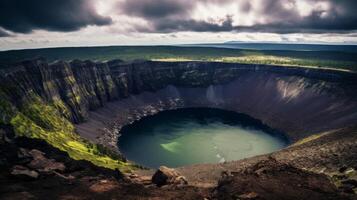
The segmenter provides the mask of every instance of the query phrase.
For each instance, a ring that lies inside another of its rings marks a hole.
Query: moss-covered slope
[[[2,99],[0,108],[2,115],[1,124],[11,124],[14,128],[15,133],[18,137],[22,136],[24,137],[40,139],[44,140],[53,146],[68,153],[72,158],[80,160],[87,160],[99,166],[113,169],[117,168],[125,171],[131,168],[130,164],[122,161],[114,154],[99,145],[96,145],[84,140],[74,133],[74,127],[71,122],[64,118],[54,106],[47,104],[38,97],[34,95],[33,100],[23,105],[22,109],[18,110],[13,107],[10,102]]]
[[[1,72],[0,99],[0,125],[11,125],[14,129],[17,137],[24,137],[40,139],[44,140],[53,146],[68,153],[73,158],[79,160],[87,160],[99,166],[113,169],[117,168],[126,171],[134,167],[125,161],[114,152],[100,145],[91,143],[81,138],[75,133],[75,129],[73,123],[85,120],[88,110],[91,104],[89,100],[83,98],[83,85],[78,85],[69,66],[65,63],[49,66],[42,60],[34,60],[36,61],[26,62],[11,71]],[[105,86],[103,85],[101,90],[105,92]]]

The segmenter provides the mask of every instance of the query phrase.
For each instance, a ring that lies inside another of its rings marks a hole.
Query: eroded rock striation
[[[279,130],[286,132],[293,142],[310,135],[350,125],[357,120],[357,107],[355,91],[356,87],[356,74],[324,70],[270,66],[217,63],[191,62],[172,63],[168,62],[149,62],[129,63],[108,62],[111,72],[111,76],[119,95],[119,100],[108,103],[105,107],[92,112],[88,121],[77,126],[77,130],[83,137],[111,145],[115,148],[118,134],[122,127],[145,116],[154,114],[163,110],[190,107],[212,107],[244,113],[261,120],[266,124]]]
[[[357,75],[349,72],[303,68],[239,64],[200,62],[159,62],[147,61],[127,63],[117,60],[102,63],[75,60],[69,63],[61,61],[49,64],[44,59],[38,59],[23,62],[7,70],[2,70],[0,80],[1,84],[0,93],[5,105],[9,103],[6,109],[21,109],[38,98],[45,103],[51,105],[65,118],[78,125],[76,131],[83,137],[94,142],[116,149],[117,137],[121,127],[144,116],[154,114],[162,110],[186,107],[212,107],[235,111],[247,114],[274,128],[286,132],[292,141],[296,141],[310,135],[350,125],[357,121],[357,98],[355,93],[356,89]],[[2,111],[1,118],[4,124],[9,124],[12,118]]]
[[[179,196],[186,190],[189,197],[225,198],[226,190],[235,195],[226,198],[279,198],[283,195],[277,186],[287,183],[284,173],[293,174],[297,185],[304,185],[313,194],[319,197],[339,197],[344,198],[355,191],[357,159],[355,154],[357,146],[357,73],[322,69],[208,62],[164,62],[142,61],[128,63],[117,60],[100,63],[89,61],[80,61],[47,63],[43,58],[19,63],[10,68],[2,69],[0,73],[0,144],[4,147],[15,145],[16,153],[6,150],[6,155],[0,164],[14,170],[14,174],[29,176],[36,180],[45,173],[54,171],[54,176],[66,179],[73,176],[81,176],[82,172],[72,174],[67,172],[68,168],[76,165],[76,161],[63,165],[61,159],[46,158],[36,150],[30,151],[26,155],[17,153],[24,146],[11,143],[8,132],[14,133],[16,138],[31,138],[40,139],[65,152],[72,158],[79,160],[85,159],[96,165],[127,172],[139,167],[126,162],[117,146],[121,128],[126,125],[145,116],[152,115],[164,110],[193,107],[206,107],[219,108],[247,114],[278,130],[285,132],[293,144],[278,152],[238,161],[216,164],[202,164],[174,169],[188,180],[189,185],[179,189],[154,189],[140,182],[148,182],[136,174],[134,183],[125,183],[125,186],[112,180],[99,181],[89,186],[90,181],[80,180],[78,190],[109,191],[120,188],[136,195],[132,187],[139,187],[140,191],[152,195],[161,194]],[[243,188],[239,185],[246,185],[253,182],[260,183],[255,187]],[[269,187],[277,190],[270,195],[263,192]],[[215,188],[216,194],[211,194],[207,188]],[[221,176],[223,172],[231,175],[227,178]],[[65,174],[59,176],[57,171]],[[266,182],[267,178],[274,182]]]

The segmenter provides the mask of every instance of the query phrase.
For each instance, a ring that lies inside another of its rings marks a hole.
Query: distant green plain
[[[44,57],[50,62],[57,60],[62,60],[69,61],[75,59],[101,61],[106,61],[114,59],[120,59],[125,61],[136,60],[179,61],[211,61],[237,63],[263,64],[316,67],[333,68],[346,70],[357,71],[357,53],[353,52],[331,51],[305,51],[283,50],[253,50],[206,47],[190,47],[168,46],[110,46],[106,47],[78,47],[56,48],[0,51],[0,66],[5,67],[9,66],[13,63],[18,61],[40,57]]]

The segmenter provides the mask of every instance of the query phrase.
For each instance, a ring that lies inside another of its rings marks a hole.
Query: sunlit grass
[[[69,121],[59,114],[59,112],[52,106],[48,105],[39,98],[35,96],[32,100],[25,105],[23,110],[17,111],[12,114],[11,123],[17,136],[39,139],[43,140],[55,147],[68,153],[71,158],[78,160],[86,160],[91,162],[96,165],[112,169],[119,169],[122,171],[127,172],[135,168],[132,164],[121,161],[105,153],[95,144],[93,144],[83,139],[75,133],[73,125]]]
[[[314,134],[310,136],[304,138],[294,143],[292,146],[296,146],[308,143],[309,142],[313,141],[329,134],[337,130],[333,130],[331,131],[324,132],[322,133]]]
[[[159,58],[157,59],[150,59],[153,61],[168,62],[178,62],[193,61],[199,61],[197,60],[186,58]]]
[[[331,61],[327,60],[323,61],[315,60],[301,59],[286,57],[279,56],[261,55],[252,55],[246,54],[248,55],[240,56],[217,57],[207,58],[200,58],[196,59],[189,57],[179,57],[159,58],[151,59],[152,61],[171,62],[201,61],[217,62],[234,63],[253,64],[276,65],[284,66],[301,67],[310,68],[331,69],[343,71],[351,71],[349,66],[353,66],[353,62],[349,62]]]
[[[75,59],[101,61],[107,61],[115,59],[120,59],[125,61],[136,60],[148,60],[174,62],[179,61],[213,61],[237,63],[260,64],[270,64],[292,66],[307,66],[325,68],[347,69],[348,70],[357,71],[357,56],[353,53],[326,51],[300,51],[278,50],[271,51],[267,50],[252,50],[236,49],[220,48],[198,47],[153,46],[114,46],[112,47],[69,48],[64,48],[42,49],[0,52],[0,65],[26,59],[30,59],[40,55],[51,61],[58,60],[64,60],[69,61]]]

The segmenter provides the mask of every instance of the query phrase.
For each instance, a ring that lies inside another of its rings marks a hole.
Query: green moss
[[[111,93],[115,88],[114,83],[112,80],[113,79],[108,79],[110,80],[108,80],[107,79],[108,89]]]
[[[54,108],[55,108],[59,111],[61,115],[68,119],[69,119],[71,115],[70,111],[67,106],[66,106],[62,100],[56,99],[57,100],[53,100],[52,104]]]
[[[34,97],[34,100],[30,103],[25,104],[22,109],[22,113],[41,127],[47,130],[56,131],[60,131],[73,132],[74,128],[72,124],[64,118],[60,116],[59,112],[53,107],[49,105],[47,105],[38,97]]]
[[[128,171],[134,168],[132,164],[123,162],[101,152],[99,145],[92,144],[75,134],[73,125],[58,112],[53,106],[47,105],[39,98],[35,97],[33,101],[23,106],[22,112],[17,112],[11,120],[11,124],[14,128],[16,135],[45,140],[47,142],[53,146],[68,153],[71,158],[79,160],[87,160],[99,166],[113,169],[117,168],[123,171]]]
[[[76,81],[74,77],[75,76],[66,76],[64,79],[68,84],[72,84],[71,85],[76,83]]]
[[[296,146],[304,144],[315,140],[321,138],[321,137],[331,133],[331,131],[327,132],[325,132],[317,134],[312,135],[302,139],[293,144],[292,146]]]

